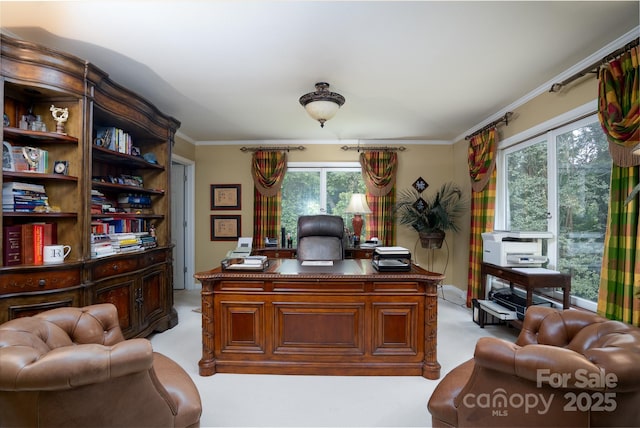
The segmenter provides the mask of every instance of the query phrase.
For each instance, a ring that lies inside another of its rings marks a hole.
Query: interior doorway
[[[195,162],[177,155],[172,155],[171,182],[171,233],[173,246],[173,289],[196,289],[194,277],[194,249],[194,206]]]

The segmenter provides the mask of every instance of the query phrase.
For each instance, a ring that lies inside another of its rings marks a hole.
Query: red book
[[[44,238],[43,245],[57,245],[57,223],[44,223]]]
[[[17,225],[13,226],[3,226],[3,265],[6,266],[18,265],[22,264],[22,257],[21,253],[22,243],[22,225]]]
[[[22,227],[22,264],[34,264],[34,243],[33,228],[33,224],[23,224]]]
[[[33,242],[34,260],[34,264],[38,265],[43,264],[43,258],[44,236],[44,224],[33,224]]]

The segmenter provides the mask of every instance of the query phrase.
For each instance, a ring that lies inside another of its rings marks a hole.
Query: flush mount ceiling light
[[[345,102],[345,98],[340,94],[329,91],[329,84],[325,82],[319,82],[315,84],[316,90],[317,91],[308,93],[300,97],[299,102],[313,119],[318,121],[323,128],[325,122],[333,117],[337,111]]]

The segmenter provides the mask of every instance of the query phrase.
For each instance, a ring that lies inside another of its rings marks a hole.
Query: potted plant
[[[409,227],[418,232],[423,248],[441,248],[447,230],[459,231],[459,219],[466,211],[468,203],[462,196],[462,191],[456,184],[449,182],[443,184],[439,190],[429,196],[424,196],[413,187],[399,191],[395,208],[395,212],[401,225]]]

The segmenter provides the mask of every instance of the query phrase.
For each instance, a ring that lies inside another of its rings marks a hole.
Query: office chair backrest
[[[342,260],[344,257],[344,222],[341,216],[325,215],[310,215],[306,216],[300,216],[298,220],[297,237],[297,258],[302,261],[307,260]]]

